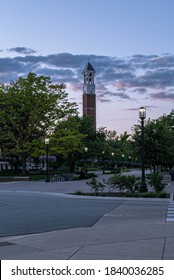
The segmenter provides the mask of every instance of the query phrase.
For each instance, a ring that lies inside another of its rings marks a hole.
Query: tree
[[[25,169],[26,157],[33,154],[37,150],[40,139],[53,132],[58,122],[70,115],[78,113],[77,112],[76,104],[68,102],[68,95],[65,91],[65,86],[62,84],[58,85],[52,84],[52,83],[49,77],[41,76],[37,76],[33,73],[29,73],[26,78],[19,78],[16,82],[12,82],[8,85],[2,84],[0,86],[0,127],[2,132],[1,137],[0,144],[5,146],[10,156],[20,156],[23,160],[23,166],[22,170],[25,175]]]
[[[75,161],[77,160],[78,154],[84,151],[85,144],[84,143],[85,135],[80,132],[80,124],[78,119],[75,115],[75,117],[70,117],[66,120],[64,120],[60,122],[52,135],[51,140],[50,151],[57,155],[60,159],[60,157],[69,162],[71,172],[74,172],[75,168]]]
[[[174,121],[174,112],[172,111],[169,115],[165,115],[157,119],[151,120],[150,119],[145,122],[144,137],[145,135],[145,159],[146,163],[152,166],[154,171],[158,170],[159,166],[162,168],[164,167],[171,168],[174,163],[173,157],[174,159],[174,133],[173,129]],[[134,153],[138,158],[140,154],[141,142],[141,128],[139,124],[134,127],[133,141]]]

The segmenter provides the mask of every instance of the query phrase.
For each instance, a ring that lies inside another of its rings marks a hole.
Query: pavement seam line
[[[164,238],[163,249],[161,258],[163,261],[165,249],[166,241],[166,237]]]
[[[83,245],[72,254],[66,259],[69,260],[77,253],[83,248],[86,246]]]
[[[123,243],[134,242],[139,241],[137,242],[142,241],[144,241],[160,239],[164,239],[166,237],[156,237],[152,238],[146,238],[136,239],[124,240],[107,242],[93,243],[86,244],[81,247],[100,245],[113,244],[118,243],[116,244]],[[169,237],[166,238],[174,238],[174,236],[171,237],[170,235]],[[82,249],[83,248],[81,248],[76,251],[78,251]]]

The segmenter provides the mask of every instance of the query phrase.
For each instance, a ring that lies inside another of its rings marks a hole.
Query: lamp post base
[[[45,182],[50,182],[50,179],[48,178],[46,178]]]

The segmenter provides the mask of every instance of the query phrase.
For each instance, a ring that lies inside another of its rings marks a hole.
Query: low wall
[[[0,182],[4,182],[19,181],[29,181],[30,179],[30,177],[26,176],[27,177],[23,176],[8,176],[10,177],[6,176],[0,176]]]

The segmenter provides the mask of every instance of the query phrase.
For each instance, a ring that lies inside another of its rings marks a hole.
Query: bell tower
[[[95,75],[95,71],[92,65],[88,62],[82,73],[84,77],[83,94],[83,116],[88,115],[86,116],[90,116],[93,118],[93,122],[94,130],[96,130],[96,103],[95,86],[94,79]]]

